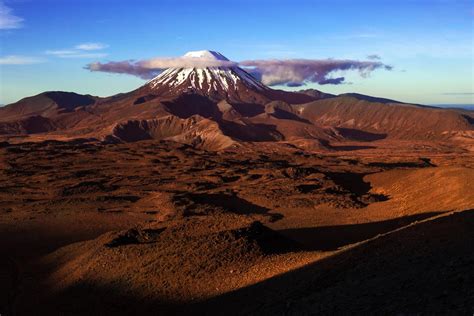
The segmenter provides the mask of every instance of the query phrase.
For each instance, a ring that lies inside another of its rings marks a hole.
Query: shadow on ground
[[[148,298],[115,294],[125,292],[118,281],[116,288],[105,288],[85,281],[61,293],[57,293],[47,301],[35,302],[21,308],[18,314],[25,315],[32,311],[39,312],[65,313],[70,315],[107,314],[122,315],[135,314],[200,315],[289,315],[366,313],[399,314],[471,314],[474,307],[474,253],[471,246],[474,241],[474,210],[468,210],[416,224],[355,247],[304,267],[272,278],[251,286],[201,302],[179,302],[156,298]],[[393,228],[392,224],[382,222],[388,230]],[[359,229],[372,229],[364,224]]]
[[[309,250],[329,251],[338,249],[340,247],[369,239],[381,234],[388,232],[407,225],[413,222],[421,220],[441,214],[438,212],[431,212],[398,218],[390,220],[360,224],[301,228],[281,230],[280,233],[294,240],[299,242]]]
[[[252,203],[244,199],[239,197],[235,194],[213,193],[189,193],[184,195],[193,202],[186,211],[186,215],[192,215],[199,214],[198,209],[206,206],[223,209],[227,212],[244,215],[251,214],[260,214],[268,217],[270,221],[275,221],[283,218],[283,215],[276,213],[271,213],[270,209]]]
[[[474,240],[474,208],[417,224],[387,235],[294,271],[269,279],[257,284],[212,299],[200,305],[201,314],[223,313],[245,315],[371,314],[471,314],[474,310],[474,252],[471,247]]]

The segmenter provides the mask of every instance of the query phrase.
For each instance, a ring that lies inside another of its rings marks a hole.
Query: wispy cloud
[[[11,8],[7,7],[3,2],[4,1],[0,1],[0,30],[13,29],[21,28],[23,24],[24,19],[20,17],[14,15]]]
[[[331,77],[334,73],[342,71],[358,71],[362,77],[366,77],[373,71],[377,69],[391,70],[393,68],[378,61],[368,61],[346,60],[327,59],[319,60],[314,59],[258,60],[248,60],[240,62],[236,62],[225,60],[218,60],[202,58],[176,57],[178,58],[156,58],[138,61],[128,60],[124,61],[103,63],[97,62],[86,65],[85,69],[92,71],[135,75],[141,78],[148,79],[152,78],[165,69],[170,68],[181,68],[228,67],[234,67],[239,66],[244,67],[255,77],[260,80],[265,84],[270,85],[302,86],[308,82],[318,83],[322,85],[329,84],[340,84],[345,83],[345,77]]]
[[[70,54],[61,56],[61,58],[85,58],[90,59],[99,58],[103,58],[109,55],[106,53],[77,53],[75,54]]]
[[[45,53],[48,55],[52,55],[61,58],[102,58],[108,56],[108,54],[106,53],[88,53],[79,51],[71,50],[58,50],[56,51],[46,51]]]
[[[12,55],[7,55],[9,56],[0,57],[0,65],[25,65],[41,63],[45,61],[44,59],[33,57],[28,56]]]
[[[318,60],[314,59],[290,59],[288,60],[251,60],[240,62],[240,66],[252,67],[250,72],[260,79],[264,84],[271,85],[288,85],[292,86],[303,85],[307,82],[317,83],[322,85],[329,84],[341,84],[345,82],[345,77],[341,77],[333,78],[332,75],[338,71],[358,71],[361,76],[365,78],[374,70],[379,69],[392,70],[392,67],[379,62],[371,61],[325,59]]]
[[[81,50],[89,51],[92,50],[100,50],[110,47],[107,44],[90,42],[91,43],[86,43],[80,44],[75,46],[76,49]]]
[[[205,58],[187,57],[165,58],[158,57],[150,59],[138,61],[130,60],[125,61],[101,63],[97,62],[86,65],[84,68],[93,71],[134,75],[144,79],[148,79],[152,78],[167,68],[194,68],[217,67],[233,67],[238,66],[236,62],[225,60],[220,60]]]
[[[71,50],[49,50],[45,51],[45,54],[59,56],[63,56],[77,53],[77,51]]]
[[[375,54],[370,54],[372,55],[368,55],[367,58],[367,59],[372,60],[381,60],[381,57],[379,55]]]
[[[96,62],[88,64],[84,68],[94,72],[101,72],[122,74],[126,74],[133,75],[139,77],[143,79],[150,79],[159,74],[163,70],[157,69],[155,70],[142,67],[137,63],[133,61],[120,61],[118,62],[112,62],[104,63]]]
[[[85,43],[83,44],[76,45],[74,49],[49,50],[45,51],[45,54],[55,56],[61,58],[102,58],[108,56],[108,54],[104,52],[92,52],[90,51],[106,49],[109,45],[98,43]]]
[[[174,58],[154,58],[137,62],[137,64],[145,68],[150,69],[159,69],[176,68],[174,67],[183,68],[191,68],[220,67],[232,67],[237,66],[237,63],[232,61],[226,60],[219,60],[206,58],[186,57],[178,57]]]

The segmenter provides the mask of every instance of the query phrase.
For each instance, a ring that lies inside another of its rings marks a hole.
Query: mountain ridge
[[[351,93],[337,96],[312,89],[295,92],[275,90],[260,83],[246,71],[234,65],[226,66],[215,66],[221,62],[229,62],[222,54],[210,51],[195,51],[185,55],[190,65],[200,65],[187,68],[170,68],[135,90],[108,97],[98,97],[70,92],[50,91],[26,98],[0,109],[0,136],[4,139],[20,136],[27,139],[50,139],[92,138],[101,141],[124,142],[137,141],[145,139],[172,140],[211,150],[220,150],[245,142],[290,142],[310,148],[324,147],[328,150],[332,150],[331,142],[345,141],[375,141],[387,138],[411,140],[445,141],[451,139],[467,141],[474,139],[473,115],[465,111],[433,108],[403,103],[394,100]],[[212,66],[203,66],[211,62]]]

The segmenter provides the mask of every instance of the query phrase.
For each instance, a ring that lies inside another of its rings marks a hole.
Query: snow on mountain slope
[[[230,61],[226,57],[219,53],[214,51],[205,50],[202,50],[198,51],[191,51],[185,54],[184,57],[200,58],[211,59],[227,61]]]
[[[177,68],[169,68],[153,79],[146,84],[151,93],[162,96],[172,96],[179,95],[183,93],[194,93],[206,96],[216,100],[220,100],[225,99],[233,101],[239,101],[250,102],[263,97],[268,102],[267,93],[270,89],[261,83],[244,70],[236,66],[211,66],[209,67]],[[184,58],[194,58],[199,59],[202,64],[209,60],[209,64],[215,65],[217,61],[229,61],[226,57],[219,53],[211,51],[193,51],[185,54]]]
[[[169,68],[158,76],[149,82],[150,88],[158,88],[164,84],[170,88],[179,87],[183,85],[183,83],[188,84],[187,88],[191,88],[203,90],[208,92],[219,89],[227,91],[231,91],[239,88],[239,84],[241,83],[250,88],[255,88],[261,90],[267,89],[264,85],[257,81],[243,70],[237,67],[233,68],[217,67],[209,67],[205,68]]]

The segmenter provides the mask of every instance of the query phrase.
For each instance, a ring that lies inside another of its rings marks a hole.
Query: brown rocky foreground
[[[335,144],[338,150],[316,152],[303,150],[285,143],[252,143],[217,153],[175,143],[152,140],[125,144],[105,144],[94,141],[77,140],[65,142],[53,141],[14,144],[4,143],[0,147],[0,256],[0,314],[12,315],[51,314],[251,314],[286,315],[346,313],[433,314],[474,312],[473,233],[474,215],[474,158],[471,152],[457,150],[446,144],[378,141],[374,147],[352,142]]]

